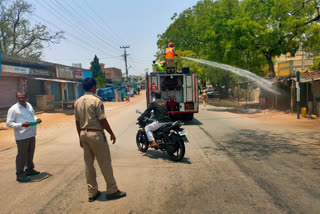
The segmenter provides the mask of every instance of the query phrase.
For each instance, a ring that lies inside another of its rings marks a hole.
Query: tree
[[[101,69],[100,62],[99,64],[99,59],[95,54],[93,61],[89,64],[91,64],[90,69],[92,73],[93,77],[97,82],[97,88],[104,88],[105,86],[105,76]]]
[[[248,70],[259,75],[266,75],[265,68],[268,65],[270,75],[275,76],[274,65],[274,58],[280,55],[290,53],[294,55],[300,47],[311,52],[320,54],[320,24],[319,26],[320,15],[319,11],[320,5],[317,0],[219,0],[201,0],[194,6],[185,10],[179,15],[175,14],[172,18],[173,22],[163,34],[159,35],[157,44],[160,51],[157,53],[157,57],[163,57],[163,53],[166,46],[169,42],[174,42],[176,46],[176,51],[192,51],[198,59],[199,58],[227,64]]]
[[[0,50],[4,53],[16,56],[21,56],[29,58],[38,59],[41,57],[44,46],[43,43],[58,43],[63,37],[64,32],[60,31],[50,34],[46,26],[41,24],[35,24],[33,27],[30,22],[25,16],[32,15],[32,5],[28,3],[24,0],[0,0]]]
[[[318,1],[292,0],[266,0],[264,1],[248,0],[243,1],[243,6],[246,14],[257,27],[253,44],[256,49],[265,56],[269,67],[269,71],[273,77],[275,74],[272,58],[280,55],[290,53],[294,56],[303,43],[307,44],[304,39],[306,35],[315,38],[320,36],[309,29],[317,27],[319,19],[320,21],[319,5]]]

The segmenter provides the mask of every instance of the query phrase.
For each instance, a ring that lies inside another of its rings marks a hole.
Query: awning
[[[56,82],[67,83],[82,84],[82,82],[73,81],[69,80],[58,79],[44,78],[36,77],[34,77],[29,79],[33,79],[36,80],[51,81]]]

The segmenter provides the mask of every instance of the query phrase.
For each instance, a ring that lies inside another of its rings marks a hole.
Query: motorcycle
[[[189,142],[186,136],[186,132],[182,127],[181,129],[182,123],[181,121],[174,121],[176,122],[171,122],[161,127],[153,132],[154,137],[158,146],[154,148],[163,152],[167,151],[171,159],[175,161],[180,161],[184,157],[185,151],[185,142]],[[152,115],[149,117],[145,117],[139,118],[137,124],[139,125],[139,129],[136,136],[136,141],[138,148],[141,152],[146,152],[151,144],[152,143],[148,141],[147,136],[145,131],[145,127],[149,124],[155,121]],[[136,114],[137,113],[141,114],[140,110],[136,110]]]

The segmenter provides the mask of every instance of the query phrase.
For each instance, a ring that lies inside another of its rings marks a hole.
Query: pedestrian
[[[16,180],[20,182],[26,182],[32,180],[27,176],[31,176],[39,174],[41,172],[34,170],[34,164],[33,160],[35,148],[36,124],[40,123],[42,120],[34,116],[34,110],[31,105],[31,104],[27,102],[27,95],[23,92],[17,92],[16,97],[17,103],[10,107],[8,111],[6,124],[9,127],[14,129],[14,134],[17,146],[18,153],[16,157]],[[26,170],[24,169],[26,165]]]
[[[206,91],[203,91],[202,95],[203,105],[205,107],[206,107],[206,103],[208,98]]]
[[[106,199],[115,199],[125,197],[126,193],[119,190],[117,186],[116,181],[113,175],[113,171],[111,163],[111,159],[109,147],[106,136],[104,132],[104,128],[109,133],[112,144],[115,144],[116,138],[107,120],[105,115],[103,102],[99,97],[95,95],[96,91],[96,81],[92,78],[86,78],[83,82],[84,91],[86,91],[84,95],[78,99],[75,108],[75,112],[76,126],[80,141],[80,145],[84,152],[84,159],[86,170],[86,178],[88,187],[89,201],[90,203],[97,199],[101,192],[98,189],[98,185],[96,179],[96,173],[94,165],[94,159],[96,158],[107,185],[107,191]]]

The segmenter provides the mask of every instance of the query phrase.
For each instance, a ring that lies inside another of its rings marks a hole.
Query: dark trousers
[[[21,140],[16,140],[18,152],[16,159],[16,174],[19,175],[23,173],[24,173],[24,167],[26,166],[28,171],[34,168],[33,157],[34,157],[35,145],[35,137],[30,137],[32,138],[29,138]]]

